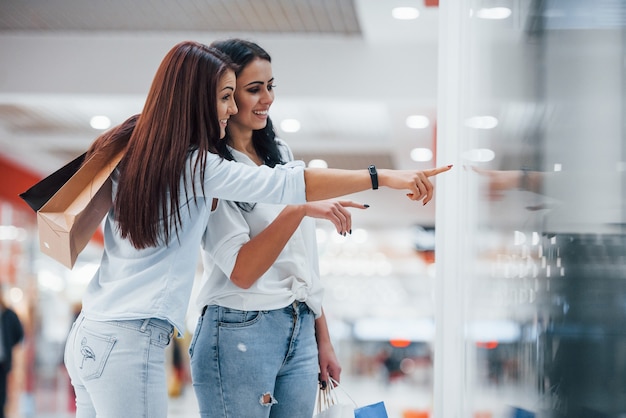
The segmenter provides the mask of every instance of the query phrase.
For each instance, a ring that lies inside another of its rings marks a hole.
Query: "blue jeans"
[[[243,311],[212,305],[207,307],[199,320],[189,349],[193,385],[199,404],[201,416],[205,418],[311,418],[314,408],[319,370],[314,325],[314,315],[304,303],[295,302],[286,308],[268,311]]]
[[[168,322],[155,319],[116,321],[94,321],[86,319],[81,314],[74,323],[68,337],[65,349],[64,361],[76,394],[77,418],[118,418],[122,417],[145,418],[167,418],[168,398],[166,381],[165,350],[173,335],[173,327]]]

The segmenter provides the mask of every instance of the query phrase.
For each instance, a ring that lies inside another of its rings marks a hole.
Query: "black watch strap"
[[[372,188],[374,190],[378,189],[379,186],[378,181],[378,177],[376,168],[374,165],[370,165],[368,168],[369,173],[371,178]]]

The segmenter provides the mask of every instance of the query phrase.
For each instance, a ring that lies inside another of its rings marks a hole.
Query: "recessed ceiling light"
[[[111,122],[110,120],[107,116],[99,115],[97,116],[93,116],[90,120],[90,126],[94,129],[103,130],[107,129],[111,126]]]
[[[410,20],[417,19],[420,13],[418,9],[413,7],[397,7],[392,10],[392,15],[395,19],[402,20]]]
[[[491,129],[495,128],[498,124],[498,119],[492,116],[475,116],[466,119],[464,124],[468,127],[478,129]]]
[[[511,9],[504,7],[494,7],[492,8],[485,8],[479,9],[476,13],[477,18],[497,20],[508,18],[512,13]]]
[[[433,154],[431,150],[427,148],[415,148],[410,151],[410,156],[413,161],[420,162],[424,162],[431,161],[433,156]]]
[[[285,132],[294,133],[292,132],[297,132],[299,131],[301,126],[299,121],[295,119],[284,119],[280,124],[281,129]]]
[[[491,161],[495,158],[495,154],[494,150],[482,148],[484,149],[473,149],[466,151],[462,153],[463,158],[469,161],[474,162],[487,162]]]
[[[315,168],[328,168],[328,165],[326,161],[321,159],[313,159],[308,163],[308,167]]]
[[[407,117],[406,121],[406,125],[410,128],[415,129],[421,129],[425,128],[429,126],[429,121],[428,117],[421,115],[412,115]]]

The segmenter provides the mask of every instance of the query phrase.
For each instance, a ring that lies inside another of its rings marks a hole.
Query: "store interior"
[[[87,2],[0,1],[0,281],[3,299],[19,314],[27,335],[17,350],[10,382],[9,418],[64,418],[73,416],[72,390],[61,360],[66,335],[80,308],[81,294],[97,268],[102,252],[102,232],[98,230],[70,270],[41,251],[36,215],[18,194],[83,152],[98,134],[139,111],[161,57],[178,41],[191,39],[206,43],[231,36],[255,40],[271,54],[277,90],[270,114],[279,134],[305,164],[354,169],[377,167],[420,170],[453,163],[454,169],[435,180],[435,199],[424,207],[387,188],[346,197],[371,206],[365,211],[353,211],[353,233],[345,238],[320,221],[317,234],[326,313],[334,346],[342,364],[342,385],[357,405],[384,401],[390,418],[620,418],[626,415],[626,334],[620,327],[626,315],[624,224],[626,153],[624,149],[624,66],[626,7],[616,0],[599,0],[592,6],[581,0],[294,0]],[[186,351],[199,312],[192,303],[188,311],[188,332],[168,348],[171,418],[196,416]]]

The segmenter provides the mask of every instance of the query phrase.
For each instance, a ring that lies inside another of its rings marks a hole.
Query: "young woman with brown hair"
[[[275,167],[250,167],[240,163],[224,160],[215,153],[217,141],[224,136],[229,117],[238,112],[233,97],[236,86],[234,67],[230,60],[220,52],[199,43],[186,41],[173,46],[160,64],[141,113],[96,140],[89,152],[98,152],[103,146],[126,147],[126,154],[112,176],[114,204],[105,221],[104,250],[100,267],[90,282],[83,299],[82,311],[74,323],[66,344],[65,363],[76,393],[77,418],[96,417],[100,418],[139,417],[163,418],[167,416],[165,349],[173,336],[174,328],[182,333],[197,263],[201,239],[208,223],[213,198],[241,201],[261,201],[269,203],[302,203],[352,193],[370,188],[370,176],[367,170],[311,170],[296,162]],[[380,185],[410,191],[412,199],[428,201],[432,196],[432,185],[427,178],[450,168],[445,167],[428,172],[379,170]]]

